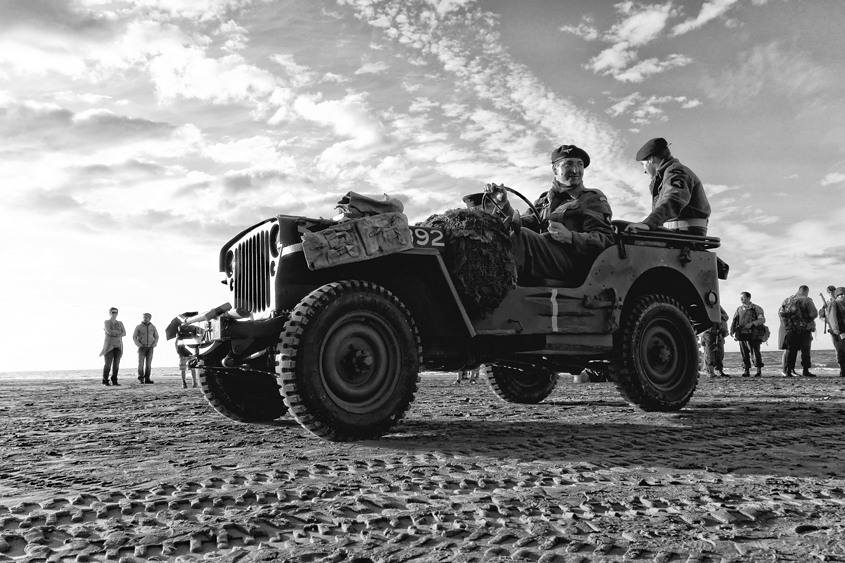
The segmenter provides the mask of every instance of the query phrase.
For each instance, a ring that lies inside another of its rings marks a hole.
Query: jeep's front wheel
[[[386,289],[370,282],[353,280],[329,283],[311,292],[292,311],[277,349],[283,396],[292,414],[302,426],[319,437],[333,441],[374,439],[383,435],[404,416],[414,398],[417,386],[421,352],[419,340],[413,320],[402,302]]]
[[[279,390],[279,386],[274,374],[260,371],[236,372],[221,369],[199,366],[198,374],[204,396],[211,406],[222,415],[239,422],[267,422],[284,416],[287,410]]]
[[[622,329],[617,334],[614,345],[613,378],[617,388],[627,401],[647,411],[672,411],[681,409],[691,399],[698,382],[698,349],[694,329],[682,306],[673,299],[662,295],[646,295],[638,298],[624,319]]]
[[[493,363],[481,366],[481,370],[485,375],[489,386],[498,397],[507,402],[526,404],[534,404],[539,403],[549,396],[556,387],[558,380],[557,373],[550,371],[544,367],[527,364],[513,364]]]

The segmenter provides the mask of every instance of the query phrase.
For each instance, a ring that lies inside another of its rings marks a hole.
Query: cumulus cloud
[[[243,101],[256,101],[270,96],[275,89],[282,85],[276,76],[245,61],[240,55],[232,54],[217,59],[207,57],[201,49],[194,47],[186,47],[179,49],[173,49],[165,56],[156,57],[150,64],[150,74],[154,81],[160,98],[166,102],[180,96],[191,99],[210,101],[214,103],[227,103]]]
[[[820,184],[823,186],[845,182],[845,173],[835,172],[833,173],[829,173],[821,180]]]
[[[587,41],[593,41],[598,39],[600,34],[599,30],[594,26],[592,18],[586,15],[577,26],[561,26],[559,29],[564,32],[573,34]]]
[[[608,75],[625,82],[640,82],[650,75],[678,66],[682,66],[690,62],[690,58],[679,55],[673,55],[665,61],[661,62],[653,58],[633,66],[638,57],[638,49],[659,37],[665,28],[669,19],[678,13],[671,3],[641,6],[629,0],[615,5],[617,11],[623,18],[602,35],[602,40],[612,45],[591,59],[586,67],[597,73]]]
[[[318,159],[321,170],[331,177],[340,173],[343,167],[371,156],[381,148],[386,141],[384,124],[372,113],[363,94],[350,94],[341,99],[322,101],[319,96],[300,96],[293,102],[293,110],[301,118],[330,128],[334,134],[345,139],[333,143],[321,153]],[[358,176],[363,172],[358,172],[353,175]]]
[[[692,59],[682,55],[674,54],[669,56],[666,60],[660,61],[656,58],[652,58],[642,61],[615,74],[615,78],[621,82],[638,83],[642,82],[651,75],[660,73],[672,68],[685,66],[691,63]]]
[[[654,95],[646,97],[637,92],[620,99],[611,99],[617,102],[604,111],[610,116],[617,117],[627,114],[631,114],[631,123],[638,125],[645,125],[656,121],[663,122],[668,120],[664,106],[668,104],[677,104],[683,109],[691,109],[701,105],[701,101],[697,99],[691,99],[684,96],[658,96]]]
[[[157,12],[163,12],[175,17],[188,18],[202,20],[209,20],[222,18],[234,10],[239,9],[252,3],[252,0],[131,0],[130,3],[136,6],[153,9]],[[84,4],[99,4],[102,0],[80,0]]]
[[[689,19],[673,27],[671,35],[675,36],[680,35],[699,28],[706,24],[706,23],[723,15],[733,7],[738,4],[739,0],[710,0],[703,3],[700,12],[695,18]]]
[[[354,75],[371,74],[381,74],[386,72],[390,67],[384,62],[379,61],[377,62],[367,63],[363,64],[360,68],[355,71]]]

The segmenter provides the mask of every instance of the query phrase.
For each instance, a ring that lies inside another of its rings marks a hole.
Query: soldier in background
[[[744,369],[742,376],[749,377],[752,360],[752,355],[756,371],[755,377],[760,377],[763,365],[760,349],[761,342],[760,335],[760,328],[765,329],[765,318],[763,308],[751,302],[751,293],[742,291],[740,298],[742,304],[737,309],[733,317],[729,332],[739,343]]]
[[[832,298],[827,303],[825,309],[825,316],[837,355],[837,359],[840,369],[839,377],[845,377],[845,287],[839,287],[834,290]]]
[[[724,309],[720,307],[721,317],[720,322],[702,333],[701,338],[701,343],[704,349],[705,363],[705,367],[710,377],[730,377],[723,371],[724,350],[725,338],[729,333],[727,322],[730,318],[728,314]]]
[[[783,374],[788,377],[797,375],[795,367],[799,349],[801,353],[802,377],[816,377],[810,370],[811,365],[811,350],[812,334],[815,330],[815,320],[818,316],[818,312],[812,300],[809,296],[809,287],[801,284],[797,293],[785,299],[779,310],[779,314],[784,335],[782,346],[785,350],[783,358]]]

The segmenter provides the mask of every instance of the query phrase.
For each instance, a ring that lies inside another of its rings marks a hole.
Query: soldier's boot
[[[714,366],[710,365],[706,365],[706,370],[708,374],[708,377],[712,378],[717,377],[717,375]]]
[[[761,377],[762,373],[762,369],[761,367],[757,367],[755,375],[755,377]]]
[[[745,368],[742,374],[742,377],[750,377],[750,368]]]
[[[143,381],[144,384],[154,384],[154,380],[153,382],[150,378],[145,377]]]
[[[807,377],[816,377],[816,375],[810,372],[809,369],[810,368],[804,368],[802,374],[802,376]]]

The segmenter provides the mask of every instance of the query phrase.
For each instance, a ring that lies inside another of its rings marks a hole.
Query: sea
[[[101,381],[102,368],[97,369],[30,371],[0,372],[0,384],[4,381],[29,379],[44,380],[60,379]],[[834,350],[812,350],[811,356],[812,362],[812,371],[818,375],[827,375],[838,376],[839,368]],[[172,382],[181,381],[181,376],[178,367],[153,367],[151,377],[153,381],[160,380],[164,382]],[[782,363],[783,352],[779,350],[764,350],[760,351],[767,371],[774,369],[779,370]],[[741,357],[739,352],[725,352],[724,368],[726,372],[731,373],[742,369]],[[133,369],[126,369],[119,373],[119,381],[134,383],[137,377]],[[800,373],[800,355],[799,353],[797,369]],[[421,375],[437,375],[433,372],[426,372]]]

